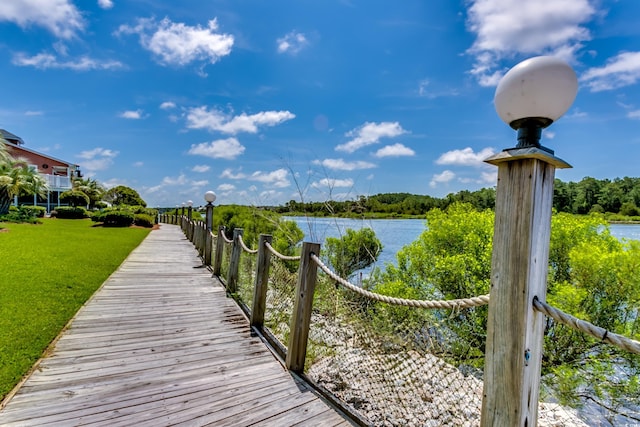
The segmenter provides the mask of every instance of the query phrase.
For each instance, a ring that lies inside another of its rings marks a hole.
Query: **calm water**
[[[395,255],[402,247],[414,241],[426,227],[426,221],[419,219],[387,219],[361,220],[341,218],[321,218],[287,217],[287,219],[294,220],[305,234],[304,240],[324,243],[325,237],[340,237],[349,228],[356,230],[366,227],[372,228],[383,245],[383,250],[379,257],[377,265],[382,267],[387,263],[395,263]],[[612,224],[610,228],[612,235],[620,239],[622,238],[640,240],[640,225]]]

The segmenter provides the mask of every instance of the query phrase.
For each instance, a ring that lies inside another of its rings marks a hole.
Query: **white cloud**
[[[197,187],[199,188],[205,186],[209,184],[209,181],[207,180],[200,180],[196,181],[192,181],[191,184],[193,187]]]
[[[225,192],[232,191],[236,189],[236,186],[232,184],[220,184],[217,188],[217,190]]]
[[[446,170],[442,172],[443,173],[433,175],[432,179],[429,184],[430,187],[434,188],[440,183],[447,183],[454,179],[456,175],[455,174],[455,173],[449,170]]]
[[[137,161],[133,163],[133,166],[136,167],[140,167],[144,166],[144,162],[140,161]]]
[[[485,148],[475,154],[472,148],[468,147],[461,150],[454,150],[444,153],[437,159],[435,163],[441,165],[452,165],[475,166],[482,166],[484,160],[495,153],[492,148]]]
[[[378,150],[374,155],[379,158],[386,157],[415,156],[415,151],[410,148],[403,145],[404,144],[397,143],[392,145],[386,146]]]
[[[118,155],[119,152],[108,149],[104,149],[99,147],[92,150],[87,150],[79,153],[77,157],[83,160],[80,165],[82,169],[92,172],[106,169],[113,163],[113,159]]]
[[[160,108],[163,109],[172,109],[176,107],[176,104],[173,102],[168,101],[161,103]]]
[[[121,25],[115,34],[138,34],[141,45],[155,55],[161,64],[183,66],[195,61],[201,61],[213,64],[222,57],[230,54],[235,38],[229,34],[218,33],[217,19],[210,20],[206,28],[199,25],[195,26],[189,26],[182,23],[175,23],[166,18],[159,22],[152,18],[140,18],[136,26]]]
[[[217,158],[232,160],[239,156],[245,151],[245,147],[241,145],[237,139],[232,137],[231,138],[216,140],[209,143],[202,143],[192,145],[187,154],[200,155],[216,159]]]
[[[628,112],[627,117],[633,119],[640,119],[640,110],[634,110],[636,111],[632,111]]]
[[[182,174],[177,177],[164,177],[162,181],[162,185],[164,186],[171,185],[185,185],[188,181],[185,175],[183,174]]]
[[[245,179],[246,175],[238,170],[238,173],[234,173],[232,169],[226,169],[221,173],[220,178],[234,179],[233,180]]]
[[[503,72],[498,62],[505,58],[512,58],[519,54],[533,55],[544,54],[553,54],[571,62],[584,41],[590,40],[591,36],[585,25],[594,17],[596,11],[589,0],[542,0],[532,1],[510,0],[471,0],[467,18],[467,29],[477,36],[468,52],[476,58],[471,72],[482,86],[493,86],[497,84]]]
[[[289,53],[293,55],[297,54],[301,50],[308,45],[308,41],[304,34],[295,31],[291,31],[291,32],[282,37],[277,39],[277,49],[278,53]]]
[[[592,92],[611,90],[635,84],[640,80],[640,52],[624,52],[608,60],[605,66],[588,69],[580,78],[581,82],[585,83],[589,87]]]
[[[201,107],[191,108],[187,114],[187,127],[191,129],[206,129],[210,131],[216,131],[231,134],[236,134],[241,132],[254,133],[258,132],[258,126],[274,126],[297,117],[289,111],[265,111],[250,115],[245,113],[235,116],[227,115],[215,109],[209,111],[205,105]]]
[[[329,169],[336,170],[340,170],[351,171],[355,170],[375,168],[377,166],[372,163],[364,161],[359,161],[347,162],[340,158],[341,159],[334,159],[314,160],[312,164],[320,165]]]
[[[339,145],[334,148],[338,151],[344,151],[350,153],[366,146],[378,143],[381,138],[386,137],[392,138],[407,133],[398,122],[383,122],[379,123],[367,122],[360,127],[346,133],[345,136],[354,137],[353,139],[344,144]]]
[[[448,88],[435,87],[429,79],[424,79],[418,82],[418,92],[419,96],[424,97],[430,99],[435,99],[441,97],[447,97],[458,96],[460,92],[456,89]]]
[[[335,179],[325,178],[311,184],[312,187],[317,188],[348,188],[353,186],[355,182],[351,179]]]
[[[279,188],[289,187],[290,183],[288,179],[288,171],[283,168],[270,172],[257,171],[246,178],[252,181],[256,181]]]
[[[112,0],[98,0],[98,4],[100,8],[105,9],[111,9],[114,5]]]
[[[202,173],[207,172],[210,170],[210,166],[206,165],[195,165],[192,169],[193,172]]]
[[[29,110],[25,112],[25,116],[40,116],[44,114],[42,111],[35,111]]]
[[[76,71],[103,70],[107,70],[125,68],[121,62],[112,60],[102,61],[85,56],[65,61],[60,60],[54,55],[42,52],[33,56],[28,56],[23,53],[18,53],[13,56],[12,60],[12,64],[18,66],[29,66],[40,69],[68,69]]]
[[[143,111],[141,110],[130,110],[122,112],[118,116],[118,117],[127,119],[138,120],[143,118]]]
[[[45,28],[57,37],[64,39],[70,39],[76,36],[77,32],[83,31],[85,27],[85,22],[80,12],[71,0],[4,0],[0,2],[0,21],[6,21],[13,22],[23,28],[27,28],[31,25],[39,26]]]

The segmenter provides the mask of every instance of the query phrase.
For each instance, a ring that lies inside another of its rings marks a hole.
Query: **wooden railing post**
[[[235,228],[233,235],[233,242],[231,256],[227,278],[227,292],[231,294],[235,293],[237,290],[238,273],[239,273],[240,256],[242,249],[239,242],[239,237],[243,235],[243,228]]]
[[[217,236],[215,253],[214,257],[213,272],[213,276],[220,276],[222,262],[225,242],[224,239],[225,227],[221,225],[218,228],[218,232]]]
[[[537,148],[524,148],[504,151],[493,156],[485,161],[498,166],[498,181],[496,199],[492,262],[490,299],[488,315],[481,426],[536,426],[537,416],[543,337],[544,315],[533,309],[533,297],[545,302],[555,168],[571,167],[547,151]]]
[[[312,253],[318,255],[320,252],[320,244],[316,243],[304,242],[302,248],[300,263],[295,293],[295,299],[290,328],[290,333],[288,349],[285,362],[287,369],[297,372],[302,372],[304,368],[314,294],[317,275],[317,266],[310,257]]]
[[[203,255],[205,265],[210,266],[211,264],[212,253],[213,237],[210,229],[205,230],[205,242],[204,257]]]
[[[267,288],[268,284],[271,252],[266,247],[266,243],[271,244],[273,236],[269,235],[261,234],[259,238],[254,291],[253,304],[251,312],[250,326],[261,329],[264,323],[264,317],[266,305]]]

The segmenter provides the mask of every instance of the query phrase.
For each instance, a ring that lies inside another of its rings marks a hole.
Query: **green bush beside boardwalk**
[[[113,228],[95,227],[93,222],[88,219],[81,220],[51,219],[44,218],[38,225],[26,224],[0,223],[0,288],[0,400],[7,394],[30,368],[65,325],[85,302],[148,234],[150,228]]]

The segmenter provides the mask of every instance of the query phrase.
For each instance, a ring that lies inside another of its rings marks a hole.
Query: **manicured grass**
[[[74,314],[147,235],[151,229],[129,228],[109,228],[97,227],[89,220],[44,219],[41,225],[0,223],[0,259],[0,400],[4,397],[21,379]]]

